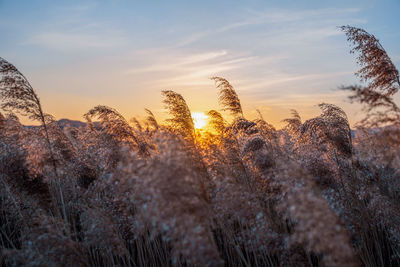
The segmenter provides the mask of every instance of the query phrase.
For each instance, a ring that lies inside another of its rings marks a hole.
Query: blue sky
[[[280,128],[282,119],[288,117],[292,108],[297,109],[304,119],[319,114],[317,104],[323,102],[335,103],[344,108],[353,123],[362,115],[358,107],[347,103],[346,94],[336,89],[339,85],[357,83],[353,74],[357,69],[354,55],[349,55],[349,46],[344,35],[336,27],[348,24],[361,27],[378,37],[397,67],[400,67],[400,0],[330,1],[171,1],[130,1],[126,0],[92,1],[18,1],[0,0],[0,56],[14,64],[26,75],[38,92],[46,111],[60,118],[82,119],[82,115],[95,105],[104,104],[115,108],[128,118],[144,115],[143,108],[150,108],[160,119],[165,117],[161,100],[160,90],[171,89],[183,95],[192,111],[206,111],[210,109],[218,109],[217,92],[209,76],[222,76],[231,81],[240,96],[246,117],[255,118],[256,109],[260,109],[266,119]]]

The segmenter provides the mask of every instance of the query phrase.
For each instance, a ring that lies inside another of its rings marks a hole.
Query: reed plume
[[[356,74],[363,82],[368,82],[367,87],[372,90],[380,90],[389,95],[396,93],[399,89],[400,86],[399,73],[395,66],[377,38],[373,35],[360,28],[358,28],[351,26],[341,26],[340,29],[345,32],[348,41],[352,43],[355,46],[351,49],[351,53],[358,53],[357,62],[361,68]]]
[[[243,117],[243,113],[240,101],[238,96],[232,85],[224,78],[220,77],[213,77],[211,78],[215,83],[218,90],[219,88],[219,100],[220,104],[224,107],[223,110],[229,111],[232,115],[236,116],[240,116]]]
[[[38,96],[35,91],[26,78],[16,67],[4,59],[0,57],[0,97],[2,100],[1,108],[10,111],[14,111],[28,117],[33,120],[39,121],[45,132],[45,139],[49,150],[55,176],[58,176],[56,162],[50,138],[47,123],[53,121],[52,116],[43,112],[42,106]]]
[[[23,74],[13,65],[2,58],[0,58],[0,73],[1,77],[0,82],[0,96],[3,101],[1,105],[1,109],[17,112],[25,116],[29,116],[30,119],[38,121],[45,127],[47,122],[51,118],[50,115],[44,113],[39,98],[33,88]]]
[[[323,103],[318,105],[323,111],[321,115],[317,117],[304,122],[301,127],[301,133],[306,142],[317,142],[319,145],[328,144],[344,155],[351,156],[352,152],[352,140],[350,126],[346,115],[342,109],[332,104]]]
[[[167,109],[169,113],[172,117],[167,120],[174,129],[181,133],[186,137],[192,141],[194,137],[194,125],[190,110],[185,101],[183,97],[179,94],[173,91],[167,90],[161,92],[164,97],[163,103],[165,104],[165,108]]]
[[[225,122],[223,117],[219,112],[214,110],[211,110],[207,112],[207,114],[209,117],[210,118],[209,121],[210,126],[219,134],[221,134],[224,132],[225,128]]]
[[[146,143],[142,140],[138,140],[140,139],[134,134],[134,130],[129,124],[123,116],[116,110],[107,106],[99,105],[88,111],[84,116],[89,123],[94,118],[99,118],[101,122],[103,129],[111,136],[116,140],[122,142],[126,142],[132,147],[136,146],[141,154],[148,154]]]
[[[299,114],[296,110],[292,109],[291,112],[292,116],[293,117],[282,120],[286,123],[286,129],[288,129],[292,134],[296,134],[299,133],[302,123],[301,118]]]
[[[146,108],[145,111],[148,115],[146,118],[146,122],[155,129],[158,129],[159,127],[159,125],[154,115],[151,110],[150,110]]]
[[[353,85],[349,86],[341,86],[340,89],[351,91],[350,100],[359,102],[365,104],[367,113],[364,119],[359,122],[359,126],[366,127],[378,127],[383,125],[400,123],[400,110],[393,99],[393,95],[399,90],[400,86],[399,73],[392,61],[383,47],[375,36],[362,29],[350,26],[342,26],[341,29],[347,36],[347,40],[354,46],[351,50],[351,53],[358,53],[357,62],[361,68],[356,74],[366,86]]]
[[[256,109],[257,112],[259,116],[259,118],[254,120],[255,124],[256,123],[260,133],[264,138],[270,142],[277,137],[275,127],[267,122],[264,118],[259,109]]]

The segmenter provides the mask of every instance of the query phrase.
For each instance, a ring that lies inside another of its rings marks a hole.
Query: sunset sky
[[[323,102],[337,104],[345,109],[353,123],[361,116],[359,108],[348,103],[345,93],[336,89],[339,85],[357,83],[353,74],[357,69],[354,55],[349,55],[349,46],[343,33],[338,30],[337,26],[349,24],[363,28],[377,36],[397,67],[400,68],[400,0],[322,1],[318,0],[298,1],[227,1],[130,1],[126,0],[92,1],[29,1],[0,0],[0,56],[17,66],[27,77],[39,95],[46,111],[58,119],[65,118],[83,120],[82,115],[95,105],[102,104],[115,108],[128,118],[144,116],[144,108],[150,108],[158,118],[165,118],[160,91],[168,88],[182,94],[192,111],[197,112],[220,108],[214,83],[209,78],[213,76],[222,76],[229,80],[237,91],[243,105],[245,116],[251,119],[256,117],[256,109],[260,109],[266,120],[278,127],[282,126],[281,120],[290,116],[290,109],[297,109],[304,120],[319,113],[317,104]]]

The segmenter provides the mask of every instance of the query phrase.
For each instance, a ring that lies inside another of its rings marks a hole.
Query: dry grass
[[[195,131],[189,108],[181,95],[172,91],[163,91],[165,105],[170,114],[167,125],[160,124],[151,111],[146,109],[148,116],[144,123],[132,118],[133,126],[115,109],[99,105],[85,114],[86,127],[76,128],[69,125],[62,128],[43,111],[36,93],[22,74],[12,64],[0,59],[0,89],[5,115],[0,113],[0,266],[390,266],[400,266],[400,168],[399,142],[400,132],[396,115],[388,120],[386,114],[374,113],[373,121],[379,125],[391,122],[394,126],[383,128],[358,130],[354,136],[343,109],[329,104],[320,104],[321,115],[303,122],[295,110],[283,130],[277,130],[261,117],[251,122],[244,117],[238,95],[226,79],[214,77],[223,109],[234,115],[233,121],[228,121],[216,110],[208,111],[210,132]],[[358,73],[363,80],[372,80],[371,86],[353,87],[354,97],[372,110],[381,103],[397,115],[397,107],[392,98],[398,82],[398,72],[383,49],[372,35],[353,27],[343,27],[351,41],[357,45],[353,51],[362,53],[358,61],[365,67]],[[22,126],[13,111],[41,121],[41,126],[31,128]]]

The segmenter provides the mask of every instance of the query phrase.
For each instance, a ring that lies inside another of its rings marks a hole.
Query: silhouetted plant
[[[224,132],[225,128],[225,123],[224,119],[221,114],[217,111],[213,110],[211,110],[207,112],[207,114],[209,117],[209,124],[218,134],[222,134]]]
[[[130,122],[134,124],[135,126],[135,130],[140,133],[144,130],[143,129],[142,125],[138,119],[134,117],[130,119]]]
[[[151,110],[147,109],[145,109],[145,112],[149,115],[146,118],[146,122],[155,129],[158,129],[159,127],[158,123],[154,115]]]
[[[349,26],[340,26],[341,30],[345,32],[348,40],[350,42],[354,45],[350,53],[358,53],[357,62],[362,68],[355,74],[363,81],[368,83],[367,87],[371,90],[380,90],[390,95],[398,91],[400,84],[399,75],[398,71],[377,38],[373,35],[360,28]]]
[[[389,56],[376,37],[362,29],[350,26],[342,26],[341,29],[346,33],[348,41],[355,46],[351,49],[351,53],[358,53],[357,62],[361,68],[356,74],[366,85],[362,86],[355,85],[353,86],[342,86],[341,89],[350,91],[354,94],[349,98],[353,101],[356,101],[366,105],[367,116],[358,124],[364,127],[376,127],[389,124],[399,124],[400,110],[393,100],[393,94],[399,90],[400,86],[399,73]]]
[[[215,81],[216,85],[219,90],[219,100],[221,104],[224,108],[222,109],[229,111],[232,115],[236,116],[240,116],[243,117],[243,113],[240,101],[238,96],[236,92],[230,83],[225,79],[221,77],[212,77],[211,79]]]
[[[146,144],[143,140],[139,140],[139,138],[134,134],[134,130],[120,113],[114,109],[106,106],[99,105],[88,111],[84,116],[88,122],[95,118],[99,118],[104,130],[111,136],[115,139],[121,142],[126,142],[132,146],[136,145],[140,153],[144,154],[148,153]]]
[[[352,140],[350,126],[346,115],[342,109],[334,105],[323,103],[318,106],[323,110],[322,114],[318,117],[305,121],[301,127],[301,133],[304,138],[304,141],[309,142],[316,142],[320,145],[327,143],[331,145],[339,152],[346,156],[351,156],[352,152]]]
[[[259,118],[255,120],[256,123],[261,135],[267,140],[270,142],[277,137],[275,127],[267,122],[266,121],[260,111],[259,109],[256,110],[259,115]]]
[[[287,123],[286,128],[293,134],[297,134],[301,131],[300,130],[302,123],[301,118],[297,111],[293,109],[291,111],[292,117],[290,118],[284,119],[283,122]]]
[[[185,101],[183,97],[179,94],[173,91],[166,90],[161,92],[164,97],[163,103],[164,103],[166,108],[172,117],[167,120],[174,129],[183,134],[183,135],[193,141],[194,135],[194,125],[190,110]]]
[[[15,111],[25,116],[29,116],[29,118],[40,122],[43,127],[45,133],[45,137],[50,153],[55,174],[57,176],[56,162],[54,158],[52,146],[49,135],[47,123],[54,119],[51,115],[44,113],[39,98],[33,88],[23,74],[13,65],[0,57],[0,96],[3,102],[0,107],[5,110]]]

